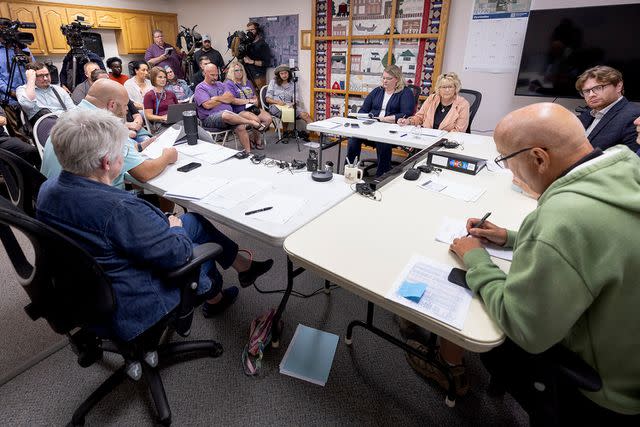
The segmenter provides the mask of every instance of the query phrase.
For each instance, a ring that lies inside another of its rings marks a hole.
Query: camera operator
[[[101,58],[95,53],[89,50],[84,47],[84,40],[81,33],[91,28],[90,24],[84,23],[84,18],[77,16],[76,20],[67,25],[61,25],[61,32],[66,38],[67,44],[72,48],[65,56],[62,63],[62,69],[60,75],[60,85],[71,94],[77,86],[84,82],[87,78],[84,71],[84,66],[89,62],[93,62],[97,64],[101,70],[106,70],[105,66]],[[76,62],[75,81],[72,73],[74,57]]]
[[[14,43],[8,45],[4,38],[0,34],[0,100],[3,104],[6,124],[11,135],[21,139],[25,142],[29,142],[29,137],[22,131],[22,123],[20,117],[20,107],[17,100],[16,93],[16,89],[20,86],[26,84],[25,63],[36,61],[28,48],[18,46]],[[9,85],[11,66],[13,62],[16,62],[14,73],[10,88]],[[4,103],[6,98],[6,106]]]
[[[263,37],[263,32],[260,26],[257,22],[249,22],[247,25],[247,33],[253,34],[253,42],[248,46],[247,53],[243,60],[248,77],[252,79],[258,93],[262,87],[266,85],[266,70],[270,63],[271,57],[270,49]]]
[[[211,38],[209,34],[205,34],[202,38],[202,48],[194,52],[194,67],[196,70],[199,66],[200,58],[204,56],[209,58],[213,64],[217,65],[218,69],[222,72],[224,71],[225,63],[223,58],[219,51],[212,47],[212,42]],[[204,69],[200,66],[200,70]],[[202,81],[196,83],[196,85]]]
[[[161,30],[157,29],[153,31],[153,42],[146,51],[145,58],[150,67],[158,66],[163,68],[166,66],[170,66],[179,79],[184,79],[184,72],[182,68],[182,58],[188,55],[178,50],[171,45],[164,42],[163,33]]]

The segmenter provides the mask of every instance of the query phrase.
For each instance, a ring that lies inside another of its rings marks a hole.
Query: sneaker
[[[446,375],[433,364],[426,361],[408,352],[404,354],[410,367],[423,378],[434,381],[447,392],[449,388],[449,383]],[[451,373],[456,389],[456,395],[460,397],[465,396],[470,389],[465,365],[460,365],[450,366],[438,353],[436,357],[441,365]],[[421,352],[426,353],[427,349],[424,345],[414,340],[408,340],[406,344]]]
[[[232,286],[222,290],[222,298],[217,304],[212,304],[205,302],[202,307],[203,314],[205,318],[209,318],[218,315],[222,313],[229,307],[234,303],[239,293],[239,289],[235,286]]]
[[[251,264],[248,270],[238,273],[238,277],[240,285],[244,288],[253,285],[258,277],[264,274],[270,270],[273,265],[273,259],[269,259],[264,261],[251,261]]]

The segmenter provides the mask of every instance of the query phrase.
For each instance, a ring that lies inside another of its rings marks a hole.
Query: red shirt
[[[111,73],[109,73],[109,78],[121,84],[124,84],[129,78],[129,77],[123,74],[119,75],[121,76],[117,78]]]
[[[177,98],[173,92],[169,91],[165,91],[161,93],[158,93],[154,90],[149,90],[144,96],[143,104],[145,109],[151,109],[154,115],[162,116],[167,114],[169,104],[170,105],[177,104],[178,102]]]

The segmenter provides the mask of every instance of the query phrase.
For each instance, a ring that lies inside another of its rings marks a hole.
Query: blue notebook
[[[280,373],[304,380],[323,386],[326,384],[331,368],[338,341],[338,336],[334,334],[322,331],[299,324],[297,328],[286,352],[280,364]]]

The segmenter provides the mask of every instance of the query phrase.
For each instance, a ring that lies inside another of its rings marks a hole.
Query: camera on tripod
[[[249,31],[243,31],[239,30],[231,34],[227,37],[228,49],[231,49],[233,55],[239,60],[241,60],[247,55],[249,48],[255,39],[255,35]]]
[[[201,34],[195,31],[196,25],[190,29],[181,25],[180,27],[181,29],[177,36],[176,45],[179,49],[183,49],[182,38],[185,42],[185,46],[187,51],[191,51],[193,47],[198,48],[202,48],[202,38]]]
[[[0,18],[0,38],[2,38],[5,46],[21,49],[26,49],[28,45],[32,44],[34,41],[34,35],[31,33],[19,31],[19,29],[35,29],[37,24],[30,22],[13,21],[6,18]],[[25,63],[29,61],[29,57],[25,54],[23,58],[16,59]]]
[[[74,21],[69,24],[60,26],[63,35],[66,37],[67,43],[71,48],[80,48],[84,46],[84,41],[82,37],[82,32],[91,29],[92,25],[84,22],[84,18],[81,16],[77,16],[75,21]]]

